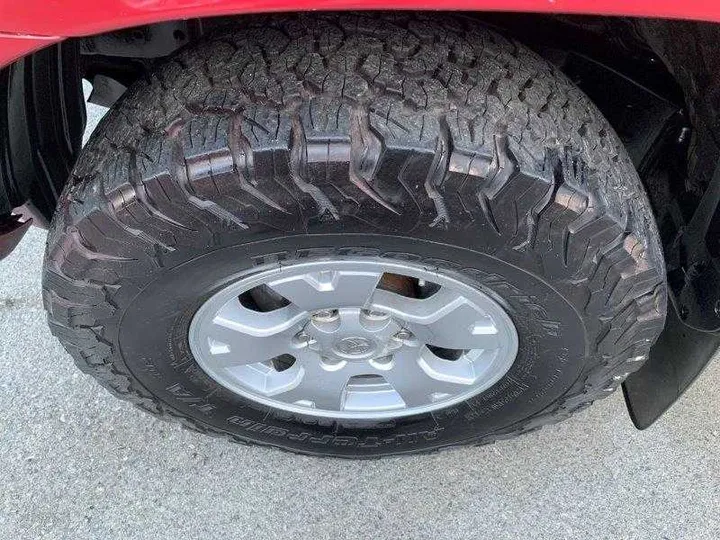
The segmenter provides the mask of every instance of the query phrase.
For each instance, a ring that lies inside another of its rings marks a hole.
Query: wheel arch
[[[714,45],[720,41],[720,24],[604,17],[569,22],[565,17],[508,14],[483,16],[485,22],[502,28],[550,57],[573,78],[592,81],[582,88],[597,102],[607,95],[635,96],[631,104],[643,119],[627,114],[628,100],[620,99],[600,107],[619,133],[627,126],[638,149],[633,157],[653,203],[656,217],[664,232],[665,254],[677,279],[671,281],[672,305],[678,316],[670,319],[677,333],[687,327],[701,333],[698,338],[718,339],[720,311],[713,306],[720,297],[720,279],[710,280],[700,269],[717,274],[719,249],[712,245],[712,233],[720,230],[717,202],[706,198],[720,182],[720,173],[713,175],[720,160],[716,97],[720,91],[720,69],[713,57]],[[0,216],[6,216],[1,230],[19,231],[22,226],[11,214],[13,209],[30,202],[38,223],[49,220],[60,192],[78,155],[85,121],[80,78],[101,75],[126,85],[142,75],[146,66],[201,35],[205,20],[178,21],[162,10],[150,14],[137,8],[134,19],[121,19],[112,24],[164,21],[125,30],[98,33],[101,27],[77,27],[77,34],[90,34],[63,40],[59,37],[0,37],[0,60],[23,56],[0,72],[0,141],[3,155],[0,165]],[[626,384],[626,394],[637,425],[647,426],[682,393],[707,362],[715,347],[703,347],[703,354],[688,354],[692,347],[685,347],[687,361],[680,363],[662,338],[647,365]],[[683,232],[702,208],[706,218],[703,230],[692,229],[692,236]],[[109,105],[117,96],[117,88],[96,93],[96,101]],[[648,381],[660,371],[665,374],[650,387],[633,389],[633,380]],[[674,174],[662,174],[663,156],[674,155]],[[552,29],[557,22],[572,30],[573,39],[563,39]],[[692,2],[685,16],[720,20],[720,15],[691,13]],[[598,47],[613,50],[614,61],[597,52]],[[645,61],[646,73],[639,77],[632,76]],[[539,37],[544,29],[552,37]],[[670,16],[683,16],[679,12],[665,13]],[[8,242],[17,242],[17,232]],[[225,2],[224,7],[241,3]],[[27,27],[36,32],[42,27]]]
[[[110,107],[135,80],[144,76],[155,62],[197,39],[209,28],[227,22],[229,18],[204,18],[168,20],[172,12],[164,2],[163,9],[150,10],[136,6],[131,15],[110,22],[107,16],[86,27],[69,26],[68,37],[0,34],[0,65],[14,58],[0,72],[0,139],[4,155],[0,170],[0,218],[26,202],[35,208],[36,225],[47,224],[52,214],[53,205],[68,176],[78,152],[85,121],[80,80],[84,78],[93,82],[92,103]],[[643,39],[631,34],[638,33],[637,20],[612,17],[597,17],[573,20],[561,17],[524,13],[509,14],[475,13],[484,23],[499,27],[551,59],[573,79],[589,78],[594,80],[583,89],[597,102],[606,94],[599,81],[611,81],[614,93],[631,96],[632,104],[619,100],[600,107],[619,133],[626,128],[628,137],[621,137],[628,146],[641,145],[638,149],[628,148],[637,166],[669,116],[681,106],[682,94],[662,65],[649,63],[653,53]],[[217,11],[249,11],[249,7],[241,2],[227,1]],[[628,106],[649,113],[639,122],[622,113]],[[216,13],[202,1],[192,11],[204,15]],[[117,29],[130,22],[150,22],[142,26]],[[93,12],[82,14],[81,20],[92,20]],[[35,31],[50,31],[47,27],[28,27]],[[633,71],[643,75],[635,80],[631,75]],[[242,24],[242,17],[232,17],[233,21]],[[653,104],[645,107],[644,100],[650,100]],[[253,10],[263,11],[262,5]]]

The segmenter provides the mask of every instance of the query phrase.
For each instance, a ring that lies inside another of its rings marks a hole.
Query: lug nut
[[[367,319],[377,321],[384,320],[389,318],[389,314],[385,312],[374,310],[363,309],[361,312],[363,316]]]
[[[394,359],[392,355],[386,356],[369,360],[369,364],[375,368],[380,370],[387,371],[391,370],[394,365]]]
[[[394,339],[402,341],[408,340],[414,337],[412,333],[408,330],[406,329],[402,329],[396,333],[394,337]]]
[[[299,346],[310,346],[318,342],[317,340],[305,332],[302,331],[295,335],[294,342]]]
[[[326,309],[328,310],[320,310],[316,312],[312,315],[312,320],[316,322],[325,323],[332,322],[336,320],[339,316],[338,310]]]

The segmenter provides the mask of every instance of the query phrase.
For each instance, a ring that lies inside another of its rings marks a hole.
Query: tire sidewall
[[[563,295],[537,275],[482,252],[431,241],[385,235],[322,235],[280,237],[253,243],[239,244],[200,255],[170,269],[164,269],[124,307],[114,332],[121,360],[129,373],[166,406],[192,418],[205,427],[252,442],[273,445],[310,453],[352,456],[397,454],[459,444],[480,439],[514,425],[555,404],[580,376],[588,363],[587,332],[582,319]],[[361,258],[412,262],[446,273],[494,297],[505,308],[516,326],[520,344],[516,360],[506,375],[491,388],[459,404],[430,413],[389,420],[367,422],[325,419],[293,414],[268,408],[231,392],[210,378],[196,363],[190,351],[187,336],[192,317],[203,302],[224,287],[255,272],[281,265],[339,258]]]

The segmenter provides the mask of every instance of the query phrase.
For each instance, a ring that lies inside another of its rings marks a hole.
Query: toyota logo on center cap
[[[346,357],[355,358],[367,356],[376,350],[375,344],[370,340],[366,338],[358,336],[344,337],[335,343],[333,349],[338,355]]]

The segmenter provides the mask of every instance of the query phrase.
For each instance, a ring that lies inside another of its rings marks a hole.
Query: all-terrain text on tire
[[[637,174],[615,132],[588,98],[552,65],[522,45],[466,18],[399,15],[304,15],[244,20],[242,24],[219,30],[175,54],[130,88],[104,119],[81,154],[52,223],[44,272],[44,298],[52,330],[82,368],[114,393],[148,411],[204,432],[309,454],[366,457],[426,451],[468,443],[479,444],[523,433],[565,418],[615,390],[627,375],[640,367],[663,327],[666,310],[665,269],[655,222]]]

